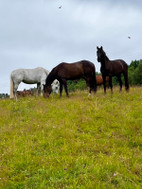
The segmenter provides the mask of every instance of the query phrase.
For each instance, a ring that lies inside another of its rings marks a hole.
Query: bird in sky
[[[128,35],[128,39],[131,39],[130,35],[129,37]]]
[[[63,8],[61,7],[63,6],[59,6],[59,9]]]

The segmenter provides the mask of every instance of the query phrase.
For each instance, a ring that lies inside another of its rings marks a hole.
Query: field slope
[[[41,97],[27,97],[19,99],[17,102],[8,99],[0,101],[0,188],[12,189],[47,188],[93,188],[101,189],[106,188],[131,188],[138,189],[142,188],[142,88],[138,87],[133,87],[128,94],[123,89],[122,93],[118,93],[118,88],[115,88],[112,95],[109,90],[105,96],[101,88],[96,94],[89,97],[87,91],[70,93],[70,98],[66,98],[64,94],[62,98],[57,95],[51,95],[49,99],[45,99]]]

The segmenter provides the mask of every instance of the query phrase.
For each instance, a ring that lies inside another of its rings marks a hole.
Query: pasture
[[[14,189],[45,188],[67,188],[71,189],[82,188],[82,189],[95,188],[101,189],[106,188],[123,188],[138,189],[142,188],[142,87],[131,87],[128,94],[124,89],[119,93],[119,87],[114,88],[114,92],[112,95],[109,89],[105,96],[103,89],[98,90],[96,95],[92,95],[88,97],[88,91],[78,91],[70,93],[70,98],[67,98],[64,92],[62,98],[57,95],[51,94],[49,98],[45,99],[42,97],[27,97],[21,98],[17,101],[8,99],[4,100],[0,100],[0,188]]]

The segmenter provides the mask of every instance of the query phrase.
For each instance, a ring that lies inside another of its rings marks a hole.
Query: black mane
[[[54,74],[55,68],[53,68],[51,72],[49,74],[46,79],[46,85],[51,85],[51,84],[56,78],[55,79],[53,72]]]

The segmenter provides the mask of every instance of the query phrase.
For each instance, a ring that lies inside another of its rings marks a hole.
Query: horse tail
[[[127,92],[129,90],[129,86],[128,75],[128,66],[129,65],[125,64],[125,69],[123,73],[125,82],[125,88]]]
[[[12,76],[10,76],[10,98],[14,98],[14,95],[13,90],[14,86],[12,78]]]

